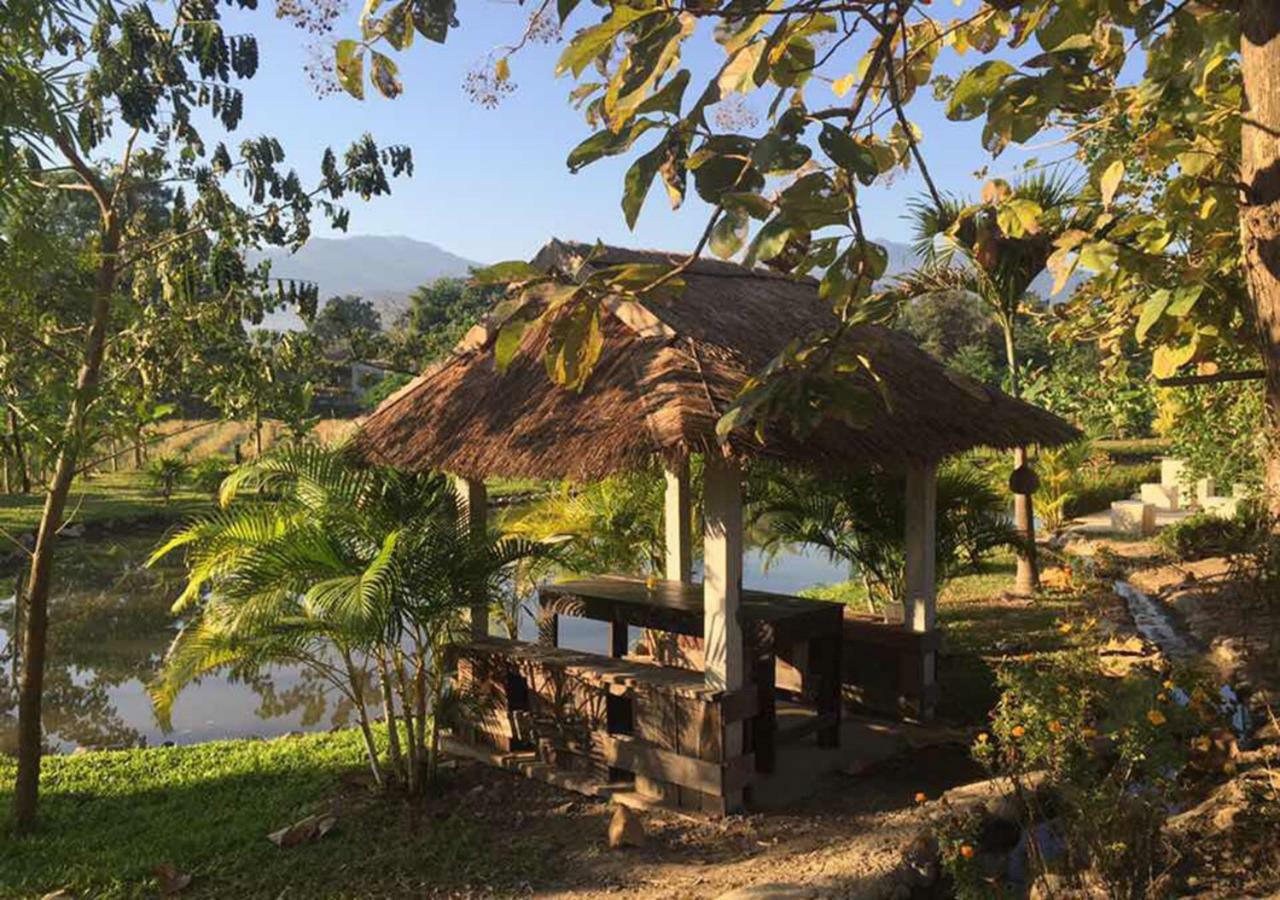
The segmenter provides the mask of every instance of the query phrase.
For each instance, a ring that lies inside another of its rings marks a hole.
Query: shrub
[[[154,458],[147,464],[147,477],[157,492],[161,494],[166,505],[187,473],[189,465],[184,458],[174,455],[169,455]]]
[[[232,471],[233,466],[230,461],[218,456],[211,456],[197,462],[190,470],[189,482],[193,488],[203,493],[216,497],[223,481]]]
[[[1173,524],[1161,532],[1157,538],[1158,544],[1170,555],[1180,560],[1189,561],[1218,556],[1229,556],[1245,550],[1245,523],[1237,518],[1229,519],[1207,513],[1200,512]]]
[[[1211,692],[1187,674],[1169,678],[1152,673],[1134,673],[1122,679],[1106,677],[1091,637],[1094,622],[1064,623],[1061,630],[1086,638],[1075,649],[1032,663],[1012,664],[997,673],[1002,696],[993,712],[990,731],[979,736],[973,747],[974,756],[996,775],[1009,778],[1020,801],[1020,824],[1028,838],[1027,881],[1031,882],[1051,866],[1082,886],[1093,878],[1102,881],[1111,897],[1142,897],[1169,860],[1160,830],[1170,811],[1178,806],[1189,769],[1189,747],[1218,722]],[[999,896],[1002,875],[983,874],[954,850],[960,839],[941,840],[944,866],[954,879],[960,896]]]

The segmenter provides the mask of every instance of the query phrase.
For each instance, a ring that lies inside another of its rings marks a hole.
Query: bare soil
[[[609,849],[606,835],[615,806],[472,762],[459,762],[444,794],[431,802],[424,816],[445,817],[457,814],[477,823],[492,847],[500,847],[506,835],[530,837],[541,854],[536,859],[525,850],[511,860],[508,876],[500,886],[491,879],[447,887],[416,883],[410,873],[396,880],[410,895],[460,897],[502,895],[560,897],[714,898],[735,890],[770,887],[758,896],[795,896],[873,898],[894,896],[894,872],[902,866],[903,855],[925,826],[930,804],[916,801],[918,792],[935,799],[945,790],[984,777],[963,746],[951,745],[912,751],[852,776],[832,775],[817,795],[784,812],[754,814],[710,820],[663,811],[639,813],[645,833],[643,846]],[[350,808],[340,817],[348,822],[362,814]],[[379,820],[380,814],[366,807],[363,813]]]

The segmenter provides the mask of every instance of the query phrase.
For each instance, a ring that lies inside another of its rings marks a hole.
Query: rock
[[[630,808],[623,805],[616,805],[608,827],[608,843],[610,848],[615,849],[627,846],[637,847],[642,846],[645,840],[645,834],[643,825],[638,814]]]
[[[809,900],[818,896],[816,889],[796,885],[780,883],[768,883],[764,884],[740,887],[718,896],[715,900]]]
[[[308,816],[290,826],[278,830],[267,835],[267,839],[281,848],[287,848],[318,839],[326,835],[336,825],[336,817],[330,814],[322,815],[317,814]]]

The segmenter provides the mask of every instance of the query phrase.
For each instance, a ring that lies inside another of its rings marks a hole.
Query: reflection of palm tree
[[[893,291],[907,298],[962,291],[977,297],[986,305],[1004,337],[1009,394],[1021,397],[1015,334],[1032,282],[1045,271],[1057,239],[1068,231],[1084,227],[1084,214],[1077,203],[1077,192],[1071,180],[1059,176],[1041,174],[1025,178],[1011,186],[1002,181],[989,182],[978,205],[947,198],[939,204],[927,199],[914,203],[910,210],[917,239],[915,249],[927,264],[899,279]],[[1023,551],[1018,554],[1017,591],[1030,594],[1038,587],[1033,502],[1034,479],[1026,467],[1026,447],[1014,449],[1014,499],[1015,525],[1024,536]]]

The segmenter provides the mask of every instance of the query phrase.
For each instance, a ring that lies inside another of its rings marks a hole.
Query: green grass
[[[211,501],[209,496],[184,487],[177,490],[167,504],[150,483],[146,472],[131,471],[98,474],[90,479],[80,479],[73,486],[67,505],[66,519],[73,524],[79,523],[124,522],[143,519],[180,520],[208,508]],[[0,529],[13,534],[32,531],[38,525],[44,500],[43,492],[34,492],[27,495],[0,495]]]
[[[0,897],[35,897],[63,888],[78,897],[113,898],[154,897],[157,892],[153,869],[167,864],[194,877],[183,897],[336,897],[421,896],[431,889],[486,885],[486,894],[518,891],[518,880],[540,876],[553,864],[544,847],[540,854],[525,836],[463,812],[467,790],[445,784],[445,795],[413,809],[400,800],[372,796],[366,789],[341,784],[342,773],[365,771],[360,741],[353,730],[264,741],[227,741],[191,746],[52,757],[45,760],[40,831],[21,840],[0,830]],[[330,810],[337,814],[336,829],[318,841],[279,850],[265,836],[310,814]],[[12,761],[0,757],[0,808],[8,809],[14,774]]]

